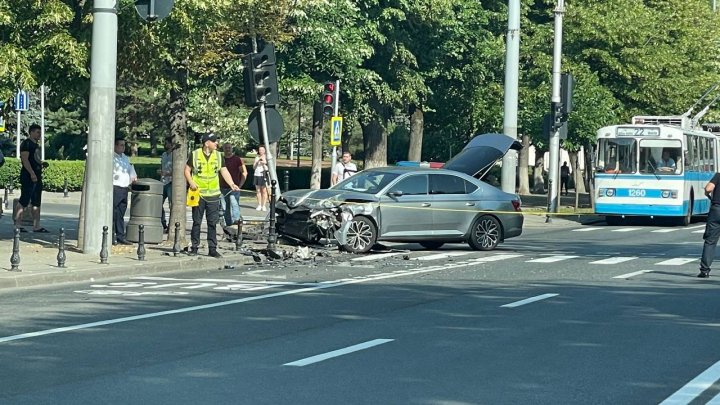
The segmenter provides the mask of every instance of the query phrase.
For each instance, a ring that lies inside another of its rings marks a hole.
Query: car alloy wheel
[[[496,218],[491,216],[486,215],[477,219],[473,226],[469,241],[470,244],[474,249],[479,250],[486,251],[495,249],[500,241],[501,235],[501,228],[500,224]]]
[[[347,236],[347,244],[344,246],[347,251],[354,253],[364,253],[370,250],[375,244],[377,237],[375,226],[368,218],[360,216],[355,216],[351,222],[346,234]]]

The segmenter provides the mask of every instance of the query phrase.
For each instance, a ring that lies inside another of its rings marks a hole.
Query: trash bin
[[[138,180],[131,185],[130,218],[126,227],[126,240],[133,242],[139,242],[139,225],[144,225],[144,243],[159,243],[163,241],[163,229],[161,221],[163,194],[163,183],[154,179],[144,178]]]

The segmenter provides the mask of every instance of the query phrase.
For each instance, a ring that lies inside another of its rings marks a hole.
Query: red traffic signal
[[[336,99],[337,95],[338,97],[336,84],[333,82],[326,82],[323,87],[322,102],[322,111],[325,116],[333,116],[337,115],[335,109]]]

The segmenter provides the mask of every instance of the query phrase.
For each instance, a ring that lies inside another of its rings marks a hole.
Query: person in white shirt
[[[261,211],[266,211],[268,210],[267,206],[269,199],[267,176],[268,172],[266,152],[264,146],[258,146],[258,152],[254,160],[253,166],[254,170],[254,180],[253,180],[256,190],[256,194],[258,205],[256,210]]]
[[[357,167],[351,160],[351,154],[347,151],[343,152],[341,160],[335,164],[332,171],[331,178],[331,186],[333,186],[339,182],[354,175],[357,171]]]
[[[658,162],[657,167],[658,169],[662,169],[662,171],[672,171],[676,169],[676,164],[674,160],[670,157],[670,155],[669,151],[665,150],[662,151],[661,160]]]
[[[125,140],[121,137],[116,137],[114,148],[113,181],[113,244],[131,245],[132,243],[126,240],[124,217],[127,207],[127,198],[130,185],[137,180],[137,175],[133,165],[130,162],[128,157],[124,154],[125,148]]]

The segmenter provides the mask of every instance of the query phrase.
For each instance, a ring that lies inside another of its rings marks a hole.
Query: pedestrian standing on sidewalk
[[[137,180],[137,175],[133,165],[130,163],[129,158],[125,154],[126,143],[122,136],[115,137],[113,169],[113,233],[112,244],[131,245],[133,244],[126,240],[124,217],[127,207],[127,199],[130,185]]]
[[[342,152],[341,160],[336,163],[332,169],[331,178],[331,187],[343,180],[352,176],[357,172],[357,168],[355,164],[351,161],[352,159],[351,155],[349,151]]]
[[[563,186],[565,190],[565,195],[568,195],[568,187],[570,175],[570,169],[566,161],[565,161],[561,167],[560,170],[560,175],[561,181],[560,186],[560,192],[562,195]]]
[[[166,218],[164,206],[166,199],[169,201],[169,206],[172,207],[172,154],[173,146],[171,138],[166,138],[164,144],[164,151],[161,157],[161,167],[158,171],[161,176],[161,180],[163,184],[163,194],[162,207],[161,222],[165,233],[168,233],[168,223]]]
[[[234,192],[222,176],[220,179],[220,186],[223,197],[221,201],[224,214],[224,220],[226,227],[236,223],[241,218],[240,208],[240,190]],[[247,170],[244,162],[242,158],[234,154],[232,143],[225,142],[223,146],[225,165],[233,181],[238,187],[242,187],[247,177]]]
[[[210,132],[202,136],[202,147],[194,150],[188,160],[185,170],[185,178],[191,190],[199,190],[200,198],[198,205],[192,208],[193,223],[191,233],[191,247],[187,254],[194,256],[198,254],[201,225],[204,215],[207,225],[208,255],[215,258],[223,257],[217,250],[217,230],[216,226],[219,219],[220,202],[222,194],[220,188],[220,175],[229,184],[232,191],[239,191],[239,187],[234,183],[225,165],[222,154],[217,150],[217,137]]]
[[[41,130],[40,126],[36,124],[32,124],[29,129],[29,136],[20,144],[20,151],[21,169],[20,174],[21,194],[17,207],[16,205],[15,225],[22,233],[27,231],[21,226],[21,221],[22,215],[25,209],[32,205],[31,211],[33,219],[33,232],[40,233],[47,233],[48,231],[39,225],[40,217],[40,209],[43,186],[42,177],[42,171],[44,164],[41,159],[41,149],[39,145],[39,141],[41,136]]]
[[[268,189],[268,185],[266,180],[268,171],[266,151],[264,146],[258,146],[258,152],[254,160],[253,166],[254,170],[254,183],[256,190],[256,196],[258,204],[256,210],[261,211],[267,211],[267,205],[269,200]]]
[[[706,222],[706,228],[703,237],[704,241],[700,265],[700,272],[697,277],[701,278],[705,278],[709,277],[712,263],[714,259],[716,246],[720,237],[720,190],[717,186],[720,181],[720,173],[715,173],[712,179],[705,185],[705,194],[711,201],[711,205]]]

